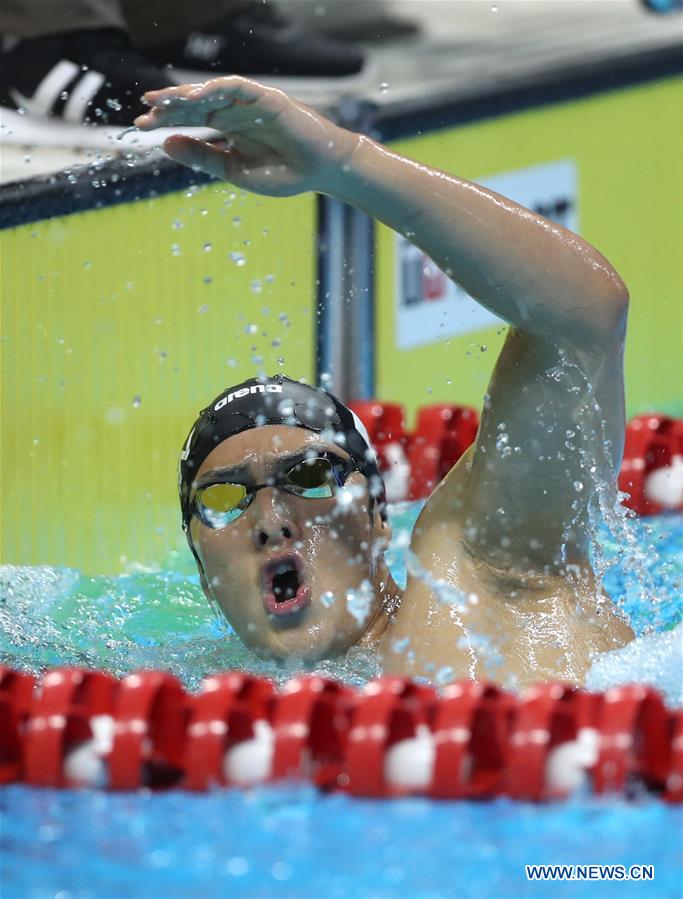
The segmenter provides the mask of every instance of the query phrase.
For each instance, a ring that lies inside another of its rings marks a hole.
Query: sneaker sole
[[[101,149],[118,152],[144,150],[160,147],[165,139],[174,134],[181,134],[205,140],[219,139],[222,135],[213,129],[199,128],[164,128],[144,133],[133,127],[90,126],[68,123],[60,120],[20,114],[15,110],[3,107],[0,110],[0,139],[3,143],[24,146],[42,146]]]

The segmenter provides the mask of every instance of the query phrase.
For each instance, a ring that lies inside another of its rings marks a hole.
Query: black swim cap
[[[386,517],[384,483],[379,471],[377,459],[364,426],[358,417],[338,399],[323,389],[310,386],[281,375],[268,378],[253,378],[225,390],[201,411],[186,440],[179,460],[179,489],[183,526],[187,532],[191,516],[189,500],[194,477],[202,462],[216,445],[229,437],[249,429],[276,424],[298,426],[321,434],[325,439],[342,447],[356,463],[359,471],[369,480],[371,497],[377,501],[382,518]]]

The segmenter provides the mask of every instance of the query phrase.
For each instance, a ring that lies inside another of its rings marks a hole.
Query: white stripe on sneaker
[[[94,71],[88,71],[73,89],[63,111],[63,117],[65,121],[81,124],[84,119],[88,105],[107,78],[104,74]]]
[[[30,114],[46,117],[50,115],[51,110],[61,93],[80,71],[80,67],[74,63],[67,60],[61,60],[48,73],[39,84],[32,97],[26,97],[14,88],[9,88],[9,92],[18,107],[23,108]]]

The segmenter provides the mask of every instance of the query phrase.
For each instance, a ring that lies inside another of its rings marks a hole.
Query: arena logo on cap
[[[239,399],[251,394],[268,392],[273,393],[282,393],[283,387],[279,384],[259,384],[246,388],[242,388],[236,391],[229,393],[228,396],[221,399],[214,405],[214,411],[218,411],[235,399]]]

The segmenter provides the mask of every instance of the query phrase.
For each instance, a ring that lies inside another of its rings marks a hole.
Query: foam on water
[[[254,670],[282,681],[298,670],[296,664],[281,667],[261,660],[245,649],[225,621],[216,617],[205,602],[189,551],[186,556],[173,553],[159,571],[136,571],[116,577],[90,577],[67,568],[0,566],[0,652],[5,663],[26,670],[39,671],[51,665],[70,664],[102,668],[120,676],[138,667],[155,667],[172,671],[194,689],[204,675],[231,668]],[[639,639],[624,649],[598,658],[591,672],[589,685],[604,687],[627,680],[649,682],[663,690],[671,703],[680,701],[680,631],[671,631],[682,619],[680,600],[683,578],[683,516],[670,514],[645,521],[627,521],[633,544],[640,547],[641,572],[647,581],[647,590],[634,575],[613,536],[605,527],[598,538],[605,571],[605,588],[627,614]],[[397,582],[405,584],[409,537],[422,503],[405,503],[392,508],[390,514],[395,536],[387,558]],[[353,648],[345,657],[316,664],[316,670],[358,685],[381,673],[377,659],[371,651]]]
[[[589,689],[602,691],[613,685],[638,682],[650,684],[662,692],[670,704],[676,706],[683,706],[683,624],[670,631],[642,636],[620,650],[602,654],[594,662],[587,676],[586,685]]]

